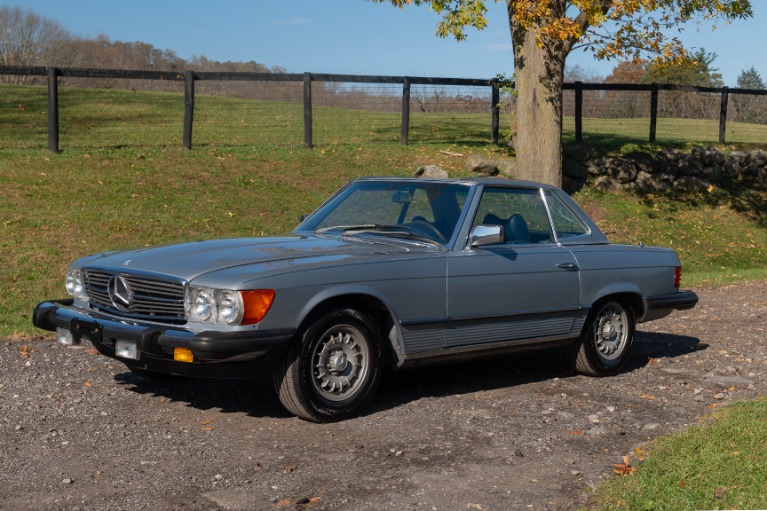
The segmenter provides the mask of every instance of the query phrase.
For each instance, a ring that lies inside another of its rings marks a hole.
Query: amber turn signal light
[[[243,318],[240,324],[244,325],[255,324],[261,321],[269,310],[273,302],[275,295],[275,291],[271,289],[262,289],[258,290],[240,291],[243,300],[244,310]]]
[[[185,348],[176,347],[174,350],[174,360],[179,362],[183,362],[190,363],[194,362],[194,357],[192,352],[189,348]]]

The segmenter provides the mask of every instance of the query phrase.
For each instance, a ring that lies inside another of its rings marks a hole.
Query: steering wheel
[[[444,235],[432,224],[426,220],[416,217],[409,224],[410,227],[414,228],[414,230],[420,231],[428,237],[437,241],[443,242],[447,241]]]

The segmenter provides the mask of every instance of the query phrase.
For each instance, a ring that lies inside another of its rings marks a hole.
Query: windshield
[[[338,233],[350,235],[361,233],[372,233],[390,236],[419,238],[445,244],[452,236],[468,195],[469,187],[463,184],[431,182],[360,181],[353,183],[304,221],[296,232]]]

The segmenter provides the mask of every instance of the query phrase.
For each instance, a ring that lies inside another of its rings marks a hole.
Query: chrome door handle
[[[556,266],[561,269],[573,270],[577,270],[579,266],[575,263],[571,262],[566,262],[568,263],[560,263]]]

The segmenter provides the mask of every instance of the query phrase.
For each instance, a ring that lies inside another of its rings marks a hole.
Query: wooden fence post
[[[407,145],[409,137],[410,105],[411,89],[411,83],[409,77],[404,77],[403,82],[402,105],[402,114],[401,125],[400,140],[402,145]]]
[[[583,134],[583,83],[579,81],[575,81],[575,137],[576,143],[580,144],[582,142]]]
[[[723,144],[725,143],[726,135],[726,127],[728,106],[729,94],[729,88],[726,86],[722,87],[721,100],[720,114],[719,133],[719,142]]]
[[[650,127],[649,142],[656,142],[657,125],[658,105],[659,84],[653,83],[651,93],[651,102],[650,123]]]
[[[500,111],[500,100],[499,79],[494,77],[491,81],[491,103],[492,101],[491,110],[491,144],[497,144],[499,139]]]
[[[311,84],[312,78],[311,73],[305,72],[303,77],[304,109],[304,146],[307,148],[313,148],[313,127],[312,104],[312,99]]]
[[[194,112],[194,85],[195,79],[193,71],[187,70],[184,74],[185,104],[183,134],[183,148],[190,150],[192,146],[192,136]]]
[[[58,70],[55,68],[49,68],[47,81],[48,89],[48,151],[55,153],[59,151],[59,127],[58,104]]]

